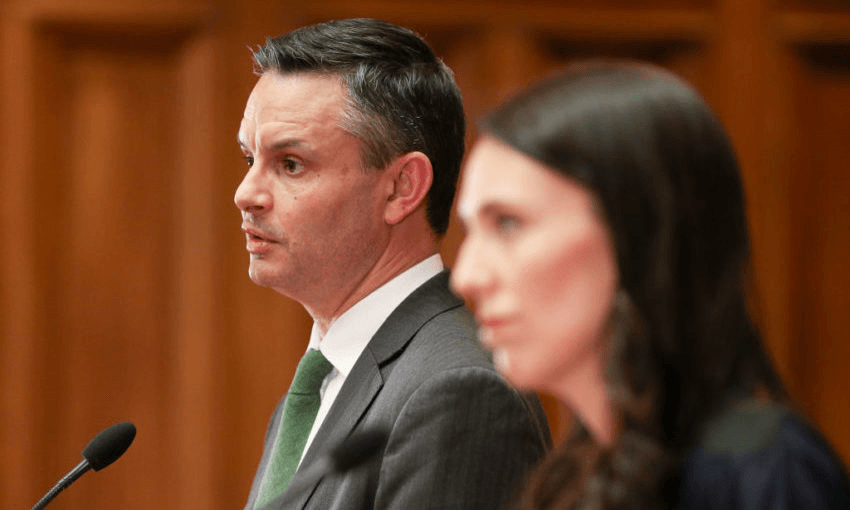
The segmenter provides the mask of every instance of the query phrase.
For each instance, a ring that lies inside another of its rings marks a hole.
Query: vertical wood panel
[[[3,495],[15,508],[31,504],[67,470],[79,461],[79,451],[96,432],[110,424],[127,418],[139,426],[137,441],[121,462],[124,468],[96,474],[98,480],[84,480],[51,506],[90,508],[164,508],[191,501],[210,508],[213,495],[212,372],[210,366],[213,324],[212,260],[215,255],[209,191],[211,110],[211,52],[208,44],[188,44],[190,31],[203,28],[204,9],[167,7],[164,16],[146,7],[136,12],[122,4],[116,11],[90,2],[78,11],[56,2],[26,5],[5,20],[28,46],[4,71],[5,83],[20,77],[18,65],[33,66],[25,93],[10,85],[19,117],[4,117],[4,127],[22,125],[32,128],[21,135],[25,142],[20,173],[2,173],[16,193],[17,210],[4,211],[5,241],[16,229],[31,234],[32,283],[18,283],[3,296],[29,290],[35,296],[27,311],[35,323],[25,332],[33,359],[8,386],[10,396],[26,398],[29,408],[18,408],[28,423],[3,427],[4,436],[20,427],[35,437],[15,454],[25,461],[13,465],[27,483],[12,483]],[[15,385],[32,378],[30,394]],[[4,271],[14,268],[4,257]],[[21,354],[5,359],[21,362]]]
[[[719,4],[720,31],[713,47],[712,72],[717,78],[709,97],[728,130],[738,156],[747,197],[752,249],[753,277],[756,283],[754,309],[768,345],[783,375],[789,376],[790,322],[790,239],[787,231],[776,227],[790,222],[787,204],[791,176],[788,165],[774,166],[766,136],[770,130],[772,108],[776,108],[771,85],[782,78],[767,72],[776,70],[771,61],[777,57],[769,53],[765,20],[769,18],[769,0],[738,1],[722,0]]]
[[[58,312],[64,332],[55,337],[68,347],[63,399],[69,402],[67,445],[82,444],[102,426],[124,420],[134,421],[139,428],[138,442],[123,460],[148,483],[161,482],[161,471],[153,468],[166,459],[148,444],[165,427],[160,404],[174,382],[169,375],[167,361],[175,339],[167,326],[174,304],[168,278],[172,265],[169,231],[174,209],[170,196],[175,144],[169,112],[175,107],[167,91],[175,84],[169,53],[152,49],[141,39],[125,45],[109,37],[89,39],[73,32],[57,36],[55,65],[67,68],[67,78],[57,102],[67,102],[68,118],[44,137],[48,140],[70,135],[69,147],[54,158],[68,162],[55,170],[70,175],[70,182],[53,214],[66,215],[68,224],[54,234],[67,252],[58,262],[63,270],[56,290],[62,297]],[[132,490],[133,484],[111,471],[102,475],[117,478],[106,492],[91,482],[69,494],[69,502],[117,502],[116,496]],[[153,493],[140,496],[147,505],[163,504]]]
[[[51,93],[38,98],[43,107],[61,113],[37,137],[47,143],[39,170],[44,181],[63,181],[47,213],[64,221],[42,227],[43,250],[55,257],[56,279],[42,282],[43,293],[56,295],[54,326],[47,336],[65,355],[53,368],[57,393],[63,405],[55,410],[54,422],[62,426],[57,453],[84,443],[103,426],[128,418],[140,428],[135,446],[122,461],[123,469],[100,473],[100,484],[86,483],[64,497],[68,504],[136,504],[148,507],[166,506],[175,489],[167,490],[179,461],[165,445],[178,443],[169,413],[179,408],[180,380],[171,360],[178,357],[183,340],[172,325],[180,304],[173,275],[177,274],[171,233],[179,216],[175,176],[179,175],[175,113],[177,109],[175,59],[178,41],[171,38],[117,35],[108,30],[91,34],[52,20],[47,37],[53,66],[65,80],[51,80]],[[129,497],[137,483],[166,488]]]
[[[0,470],[0,505],[4,508],[24,508],[28,501],[20,494],[33,494],[38,486],[32,475],[31,461],[39,436],[34,429],[34,413],[41,396],[36,390],[34,367],[38,358],[37,338],[33,334],[36,324],[35,312],[37,299],[35,285],[37,267],[34,258],[35,233],[27,224],[33,187],[32,174],[26,170],[32,167],[33,130],[36,120],[26,106],[32,103],[33,92],[31,86],[35,66],[33,38],[25,22],[5,4],[0,12],[0,49],[3,53],[0,71],[0,133],[7,149],[0,151],[0,268],[0,389],[0,404],[4,410],[0,415],[0,442],[6,446],[2,464],[16,468]]]
[[[795,169],[794,185],[795,290],[798,324],[795,350],[796,386],[804,407],[846,458],[850,460],[850,439],[846,433],[850,417],[850,405],[846,398],[846,367],[850,354],[850,344],[846,340],[846,314],[850,306],[850,224],[850,174],[846,171],[850,153],[850,126],[846,123],[850,112],[850,46],[838,47],[816,46],[795,53],[801,61],[797,68],[795,95],[799,164]]]
[[[221,441],[217,436],[216,398],[220,384],[215,356],[220,340],[216,320],[215,252],[218,236],[215,222],[214,163],[212,142],[214,90],[208,83],[214,75],[216,46],[210,37],[199,37],[188,41],[181,51],[177,65],[177,124],[178,166],[171,178],[178,182],[176,197],[177,211],[173,237],[177,261],[175,274],[177,307],[174,327],[178,348],[172,368],[177,378],[177,392],[172,423],[176,424],[177,469],[171,474],[183,482],[177,488],[177,508],[214,508],[218,494],[213,471],[227,465],[215,458],[216,447]]]

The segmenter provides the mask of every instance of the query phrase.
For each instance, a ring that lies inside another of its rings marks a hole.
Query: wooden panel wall
[[[107,425],[124,420],[135,421],[140,433],[121,470],[109,471],[67,493],[55,506],[164,508],[178,506],[214,507],[209,490],[214,462],[212,405],[218,384],[213,369],[216,334],[212,302],[217,298],[212,276],[217,234],[212,168],[213,44],[208,27],[211,13],[207,5],[140,5],[132,7],[93,3],[30,2],[6,6],[3,21],[3,135],[9,145],[3,152],[3,293],[2,380],[4,416],[2,432],[9,468],[3,471],[2,507],[19,508],[32,503],[79,459],[78,452],[94,434]]]
[[[845,170],[850,153],[850,7],[842,0],[573,0],[384,2],[235,0],[0,0],[0,239],[0,442],[5,448],[0,469],[0,507],[27,508],[80,459],[79,451],[97,431],[115,422],[130,419],[140,428],[136,442],[115,467],[87,476],[58,498],[50,508],[239,508],[244,501],[259,454],[269,413],[287,386],[309,334],[310,320],[299,306],[248,281],[244,242],[231,196],[244,171],[234,139],[242,109],[253,82],[248,47],[299,25],[338,17],[373,16],[411,26],[423,34],[455,71],[467,105],[473,142],[475,119],[512,91],[570,60],[598,55],[649,59],[683,74],[700,88],[727,124],[741,157],[750,204],[757,292],[754,303],[779,366],[804,409],[820,424],[846,460],[850,460],[850,405],[848,401],[850,349],[842,315],[850,306],[850,180]],[[454,223],[445,242],[444,257],[451,264],[462,234]],[[560,427],[566,418],[549,402],[554,426]]]

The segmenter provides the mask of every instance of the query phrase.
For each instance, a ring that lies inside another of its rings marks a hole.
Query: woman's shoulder
[[[801,416],[788,407],[779,404],[750,402],[731,408],[709,422],[699,441],[685,460],[680,509],[693,509],[738,508],[747,510],[796,508],[817,509],[850,509],[850,484],[844,466],[822,435]]]

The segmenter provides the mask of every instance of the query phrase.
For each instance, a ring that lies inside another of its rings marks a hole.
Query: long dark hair
[[[619,426],[614,444],[604,449],[595,443],[579,421],[573,434],[544,466],[527,497],[526,505],[536,508],[657,508],[675,505],[682,455],[694,442],[706,421],[725,407],[758,394],[781,401],[788,398],[747,309],[749,246],[743,189],[736,157],[721,123],[697,92],[674,74],[644,63],[600,61],[577,64],[531,87],[499,108],[483,123],[482,130],[586,187],[594,196],[614,241],[621,286],[612,315],[606,378]]]

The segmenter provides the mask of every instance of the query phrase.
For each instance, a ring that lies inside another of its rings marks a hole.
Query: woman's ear
[[[389,225],[394,225],[400,222],[420,206],[424,202],[433,181],[433,170],[429,158],[423,153],[417,151],[405,154],[395,159],[387,169],[389,173],[391,191],[387,199],[387,204],[385,210],[385,220]]]

